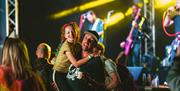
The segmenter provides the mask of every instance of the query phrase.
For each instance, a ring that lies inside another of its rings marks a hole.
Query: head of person
[[[132,5],[132,7],[133,17],[135,17],[140,7],[136,4]]]
[[[40,43],[37,48],[36,53],[37,58],[41,58],[50,59],[51,53],[51,47],[46,43]]]
[[[4,44],[2,51],[2,65],[3,65],[12,69],[12,72],[15,77],[15,78],[19,79],[29,77],[26,75],[31,75],[29,74],[28,74],[30,69],[32,69],[30,63],[30,61],[27,47],[26,45],[21,39],[17,38],[6,38]]]
[[[180,7],[180,0],[176,0],[176,9],[178,9],[179,11]]]
[[[125,47],[126,42],[124,41],[123,40],[120,44],[120,46],[123,50]]]
[[[62,28],[61,29],[61,41],[62,43],[66,40],[71,43],[75,43],[73,42],[79,41],[80,36],[79,32],[79,28],[76,22],[69,22],[71,23],[64,24]]]
[[[92,10],[90,11],[89,11],[85,14],[87,14],[87,19],[90,23],[94,23],[96,19],[96,15]]]
[[[101,43],[99,41],[97,45],[94,49],[94,53],[97,55],[104,55],[105,50],[105,46]]]
[[[86,32],[85,33],[82,40],[82,51],[84,51],[93,52],[93,47],[94,49],[97,45],[99,38],[99,36],[97,32],[95,31],[89,30]]]

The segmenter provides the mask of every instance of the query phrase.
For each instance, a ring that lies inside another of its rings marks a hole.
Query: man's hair
[[[51,47],[46,43],[41,43],[38,45],[38,49],[39,47],[43,53],[44,57],[44,58],[49,59],[51,55]]]
[[[88,14],[91,15],[96,15],[94,11],[91,10],[86,13],[88,16]]]
[[[88,34],[92,35],[92,36],[96,41],[97,43],[99,39],[99,36],[97,32],[92,30],[88,30],[87,33],[86,31],[84,35],[88,33]],[[84,37],[84,36],[83,35],[83,37]]]

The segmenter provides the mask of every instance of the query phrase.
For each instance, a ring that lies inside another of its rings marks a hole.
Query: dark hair
[[[88,30],[88,31],[84,33],[83,38],[87,32],[88,33],[91,34],[96,41],[97,43],[98,41],[100,36],[99,36],[97,32],[92,30]]]

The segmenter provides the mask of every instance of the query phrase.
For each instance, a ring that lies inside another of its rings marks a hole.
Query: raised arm
[[[174,11],[176,9],[174,7],[170,7],[169,9],[168,7],[167,13],[164,20],[164,24],[162,24],[166,27],[167,27],[171,26],[174,22],[171,18],[170,13]]]

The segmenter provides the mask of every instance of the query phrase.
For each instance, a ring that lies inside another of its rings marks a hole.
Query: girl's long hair
[[[2,52],[2,65],[7,66],[5,67],[10,67],[12,70],[12,72],[16,79],[28,79],[31,75],[32,68],[30,64],[30,61],[28,51],[25,43],[21,40],[17,38],[6,38],[6,40],[5,40]]]

